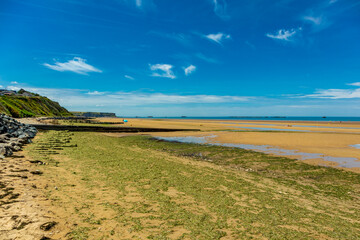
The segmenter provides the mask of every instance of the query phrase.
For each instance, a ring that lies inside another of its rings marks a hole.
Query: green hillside
[[[20,117],[50,116],[71,116],[73,115],[64,108],[60,106],[60,104],[40,95],[30,93],[23,90],[10,95],[0,95],[0,112],[6,114],[10,116],[19,118]],[[24,95],[29,95],[25,97]],[[26,92],[27,94],[23,93]]]

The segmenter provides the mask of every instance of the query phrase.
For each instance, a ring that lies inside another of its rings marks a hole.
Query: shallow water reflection
[[[356,167],[360,168],[360,162],[357,158],[341,157],[336,157],[326,156],[322,154],[312,153],[308,153],[300,152],[296,150],[291,150],[283,149],[267,145],[262,145],[240,144],[222,143],[212,142],[211,139],[217,137],[214,135],[209,136],[201,137],[188,136],[186,137],[155,137],[156,139],[175,142],[188,143],[206,144],[218,146],[223,146],[228,147],[239,148],[261,152],[269,154],[284,156],[296,156],[300,160],[316,159],[320,159],[326,161],[337,162],[339,167],[352,168]],[[355,145],[360,148],[360,144]]]
[[[360,149],[360,144],[354,144],[356,145],[352,145],[350,146],[358,149]]]
[[[221,122],[221,124],[240,125],[258,125],[276,127],[295,127],[308,128],[312,128],[331,129],[360,129],[360,128],[356,127],[342,127],[328,126],[324,126],[306,125],[299,125],[285,124],[287,125],[281,124],[277,124],[259,123],[244,123],[226,122]],[[280,129],[270,128],[273,129],[277,130],[281,130],[292,131],[289,129]],[[252,128],[257,129],[254,127],[245,127],[247,128]],[[297,131],[301,131],[303,130],[299,130]],[[245,128],[244,127],[240,127],[243,128]]]

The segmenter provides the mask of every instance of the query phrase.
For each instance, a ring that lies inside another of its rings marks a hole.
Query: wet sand
[[[160,133],[151,133],[152,136],[174,137],[195,136],[217,136],[208,140],[212,142],[227,144],[238,144],[265,145],[286,150],[294,150],[302,153],[317,154],[321,154],[325,156],[339,158],[355,158],[360,161],[360,149],[356,148],[360,142],[360,122],[345,122],[341,123],[335,122],[317,122],[257,121],[237,121],[231,120],[227,121],[211,120],[193,120],[181,119],[177,120],[140,119],[127,119],[130,121],[124,125],[135,127],[157,127],[186,128],[198,128],[202,132],[182,132]],[[310,158],[302,161],[304,161],[310,164],[315,164],[339,167],[339,164],[333,161],[326,161],[320,158]],[[263,127],[268,129],[271,128],[275,131],[263,131],[260,129],[246,129],[246,127]],[[303,159],[301,157],[290,153],[287,157],[299,159]],[[351,171],[360,172],[360,168],[344,168]],[[101,121],[107,121],[110,119],[101,119]],[[275,151],[271,153],[277,155]],[[245,127],[240,129],[237,127]]]
[[[266,151],[275,155],[284,156],[301,160],[311,164],[324,165],[335,167],[340,167],[339,163],[335,161],[328,161],[332,158],[348,158],[360,160],[360,122],[317,122],[295,121],[276,121],[272,120],[266,121],[250,120],[205,120],[183,119],[138,119],[128,119],[129,122],[117,126],[120,127],[165,128],[192,129],[200,129],[200,132],[180,132],[158,133],[150,133],[154,136],[172,137],[195,136],[217,136],[211,139],[212,143],[231,144],[245,144],[257,146],[265,145],[271,148],[277,148],[283,150],[278,152],[274,151]],[[97,120],[101,122],[122,122],[123,118],[98,118]],[[328,158],[316,158],[316,155],[312,155],[313,159],[308,157],[304,160],[305,154],[321,154]],[[348,170],[360,172],[360,168],[345,168]],[[304,153],[297,156],[294,152]],[[292,151],[287,155],[283,155],[287,151]],[[356,161],[354,165],[359,165]],[[349,164],[344,165],[349,166]]]
[[[357,133],[360,133],[360,122],[307,122],[301,121],[297,122],[293,121],[261,121],[251,120],[253,121],[245,120],[205,120],[183,119],[128,119],[128,123],[124,124],[124,126],[140,127],[152,127],[183,128],[199,129],[203,131],[220,130],[232,130],[236,131],[247,130],[263,130],[268,131],[273,129],[275,131],[290,131],[321,132]],[[99,118],[98,120],[102,122],[110,122],[122,121],[121,117],[117,119],[109,118]]]

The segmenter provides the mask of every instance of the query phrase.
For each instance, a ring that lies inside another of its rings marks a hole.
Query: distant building
[[[0,96],[19,96],[28,97],[32,97],[36,96],[36,95],[30,92],[28,92],[22,89],[17,92],[17,91],[10,90],[4,89],[0,89]]]
[[[0,96],[8,96],[15,95],[18,93],[15,91],[3,89],[0,89]]]

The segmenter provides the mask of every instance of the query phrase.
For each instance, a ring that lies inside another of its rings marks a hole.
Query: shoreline
[[[200,129],[200,132],[181,132],[159,133],[150,133],[151,136],[164,137],[176,137],[195,136],[193,137],[216,135],[216,137],[210,140],[223,144],[247,144],[259,146],[264,145],[289,151],[294,151],[309,154],[317,154],[335,158],[344,158],[359,159],[360,154],[360,150],[351,146],[360,144],[360,123],[314,123],[292,122],[284,121],[280,122],[268,121],[237,121],[231,120],[225,121],[211,120],[201,121],[203,120],[173,119],[169,120],[137,119],[128,119],[130,124],[133,126],[149,127],[150,126],[156,127],[160,126],[165,127],[192,128],[196,127]],[[338,164],[332,161],[325,161],[315,157],[304,160],[292,153],[288,155],[279,155],[299,160],[314,165],[325,165],[333,167],[337,167]],[[263,123],[265,128],[274,129],[274,131],[263,131],[251,128],[262,127]],[[344,169],[356,172],[360,172],[359,168]],[[273,152],[272,155],[280,156]],[[289,123],[293,126],[288,127]],[[268,126],[269,123],[274,126]]]
[[[349,232],[348,228],[357,229],[355,222],[359,214],[353,209],[359,209],[359,173],[320,166],[319,162],[310,164],[282,156],[277,156],[229,146],[197,144],[181,144],[157,140],[151,137],[163,135],[202,136],[214,135],[211,140],[224,142],[263,141],[304,147],[308,146],[331,149],[339,145],[339,137],[344,138],[342,143],[357,142],[360,135],[345,133],[315,133],[246,131],[242,132],[206,131],[223,125],[201,122],[191,123],[163,121],[129,121],[133,125],[155,125],[164,127],[185,126],[189,128],[197,125],[204,130],[198,132],[116,133],[53,131],[41,131],[32,144],[26,146],[20,159],[4,159],[10,162],[3,166],[7,177],[14,175],[12,171],[20,171],[8,182],[19,183],[13,186],[21,201],[8,205],[5,234],[13,236],[32,236],[59,239],[67,238],[80,239],[144,239],[151,238],[188,239],[209,238],[209,232],[214,239],[251,239],[257,237],[271,238],[275,230],[280,238],[309,238],[313,239],[338,237],[339,232],[345,240],[360,235],[358,231]],[[311,231],[311,238],[306,231],[298,231],[305,224]],[[49,226],[49,230],[41,230],[44,225]],[[24,205],[29,207],[23,216]],[[319,229],[319,223],[328,228]],[[360,149],[353,148],[354,153],[358,153]],[[28,224],[20,230],[21,224]],[[284,229],[289,225],[295,228]],[[35,175],[30,172],[41,173]],[[252,232],[257,234],[247,235]]]

